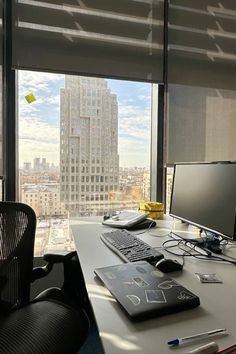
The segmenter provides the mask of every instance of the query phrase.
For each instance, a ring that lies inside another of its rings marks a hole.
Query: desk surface
[[[214,338],[221,348],[236,343],[236,299],[236,266],[230,264],[204,261],[193,258],[186,258],[183,272],[170,273],[169,275],[191,291],[200,297],[201,305],[197,308],[178,313],[136,323],[131,321],[116,302],[109,292],[94,275],[94,269],[111,265],[121,264],[122,260],[111,251],[100,239],[101,232],[110,232],[111,228],[101,225],[102,217],[88,217],[71,219],[71,228],[80,260],[90,300],[93,308],[99,331],[106,354],[135,353],[156,354],[185,353],[198,346],[208,343],[208,341],[191,344],[185,347],[171,348],[167,347],[167,341],[174,338],[187,336],[219,328],[227,328],[229,335]],[[205,284],[200,282],[195,273],[216,273],[224,283]],[[173,227],[173,222],[168,220],[158,220],[157,228],[149,230],[151,234],[164,235]],[[167,237],[155,237],[146,232],[138,236],[153,247],[160,246]],[[174,224],[175,230],[182,230],[182,235],[192,235],[193,230],[177,221]],[[163,252],[167,258],[182,259]],[[234,253],[232,248],[230,252]],[[136,231],[135,234],[141,231]]]

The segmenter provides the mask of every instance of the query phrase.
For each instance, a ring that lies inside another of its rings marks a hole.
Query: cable
[[[133,235],[137,236],[141,234],[143,234],[147,232],[150,236],[159,237],[163,237],[170,236],[168,235],[172,232],[173,224],[174,219],[173,221],[172,219],[172,225],[168,232],[169,233],[167,233],[160,235],[152,233],[150,231],[151,228],[155,222],[155,220],[152,220],[152,221],[148,227],[148,228],[143,230],[143,231],[136,233]],[[130,231],[132,230],[128,230],[126,231]]]
[[[183,257],[183,266],[185,262],[185,257],[192,257],[200,260],[220,262],[224,262],[236,265],[236,259],[223,253],[223,257],[217,255],[212,255],[212,252],[205,248],[204,247],[204,239],[200,233],[201,237],[203,240],[202,244],[197,241],[194,241],[194,239],[186,239],[172,231],[174,219],[173,220],[172,225],[168,233],[160,235],[150,233],[149,231],[152,225],[152,222],[148,228],[141,232],[134,234],[139,235],[148,232],[149,236],[160,237],[165,237],[169,235],[170,239],[163,242],[161,247],[152,247],[158,249],[162,249],[168,253],[178,257]],[[219,243],[223,246],[229,245],[229,241],[220,236]],[[182,251],[182,253],[172,251],[175,247]],[[178,239],[174,238],[173,235],[179,238]],[[231,258],[230,259],[224,258],[225,257]],[[233,243],[231,247],[234,247]],[[205,254],[201,253],[205,251]]]
[[[141,234],[143,234],[149,231],[152,226],[155,222],[153,219],[152,221],[148,227],[148,228],[143,230],[143,231],[136,233],[133,235],[137,236]],[[128,232],[133,230],[127,230]]]
[[[151,233],[150,230],[149,232],[150,228],[148,230],[148,234],[151,236],[156,237],[163,237],[170,236],[170,235],[172,232],[174,222],[174,218],[172,218],[172,222],[171,229],[170,227],[168,233],[161,234]]]
[[[208,261],[222,262],[226,262],[231,264],[236,265],[236,259],[232,257],[225,255],[223,256],[228,257],[232,259],[227,259],[223,257],[216,255],[212,255],[212,252],[211,252],[203,247],[197,242],[196,241],[194,245],[194,240],[187,240],[180,236],[172,232],[172,235],[174,235],[181,239],[179,240],[178,240],[174,238],[174,240],[178,241],[182,241],[183,242],[179,242],[174,246],[178,246],[181,250],[180,244],[184,244],[185,247],[189,247],[189,244],[192,244],[194,252],[196,252],[195,254],[188,252],[188,255],[193,257],[197,259]],[[227,245],[228,241],[223,238],[221,238],[220,242],[225,241],[223,242],[227,242],[223,244]],[[197,247],[203,251],[207,253],[204,255],[199,251],[195,248]],[[163,244],[165,245],[165,241]],[[173,251],[172,254],[174,254]],[[175,255],[177,255],[176,252]],[[187,256],[186,254],[185,257]]]

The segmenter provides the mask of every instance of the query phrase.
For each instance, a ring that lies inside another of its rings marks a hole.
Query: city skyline
[[[64,75],[32,72],[24,71],[19,71],[19,164],[21,169],[24,162],[32,162],[35,157],[45,157],[50,164],[59,165],[60,123],[60,89],[64,87]],[[106,80],[112,93],[117,94],[119,110],[118,127],[119,136],[118,141],[118,149],[120,157],[120,166],[125,167],[130,166],[145,167],[149,166],[150,154],[151,100],[151,85],[149,84],[116,80]],[[35,95],[36,101],[30,104],[25,100],[25,96],[31,92]]]

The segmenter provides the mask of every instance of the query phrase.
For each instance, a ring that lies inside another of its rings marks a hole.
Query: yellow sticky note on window
[[[30,104],[31,103],[35,101],[36,101],[36,99],[34,95],[32,94],[34,93],[29,93],[29,94],[25,96],[26,101]]]

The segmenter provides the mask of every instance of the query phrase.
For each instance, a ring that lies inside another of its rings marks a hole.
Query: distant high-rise
[[[29,162],[24,162],[23,165],[23,171],[26,172],[30,172],[31,168],[31,163]]]
[[[40,158],[36,157],[37,158],[34,158],[33,164],[34,168],[33,166],[35,172],[37,172],[49,170],[49,163],[47,163],[46,158],[42,158],[42,163]]]
[[[81,215],[102,214],[109,209],[109,201],[112,193],[119,190],[119,167],[118,144],[118,107],[116,95],[111,93],[105,79],[65,76],[65,88],[61,90],[61,99],[60,106],[61,110],[60,145],[61,192],[61,199],[65,204],[68,210],[73,214]]]
[[[34,157],[33,167],[34,165],[34,170],[36,171],[40,171],[40,158],[36,157],[35,159]]]

